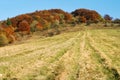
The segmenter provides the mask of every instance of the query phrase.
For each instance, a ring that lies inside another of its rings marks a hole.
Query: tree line
[[[7,20],[3,21],[0,22],[0,45],[2,45],[14,42],[15,40],[19,40],[19,35],[25,35],[30,34],[38,30],[40,31],[52,28],[56,28],[65,24],[70,24],[77,25],[75,24],[85,23],[89,24],[91,23],[106,22],[104,23],[112,22],[112,17],[111,18],[108,14],[103,17],[97,12],[95,10],[83,9],[77,9],[74,11],[70,13],[64,11],[60,9],[52,9],[48,10],[36,11],[32,13],[22,14],[15,17],[9,18]],[[113,23],[120,23],[120,19],[117,19],[113,21]]]

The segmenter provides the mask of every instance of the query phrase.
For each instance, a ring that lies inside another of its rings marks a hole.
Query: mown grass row
[[[1,59],[0,68],[1,66],[0,70],[1,74],[3,74],[4,77],[8,77],[5,79],[9,79],[13,77],[17,77],[19,76],[19,78],[22,74],[23,71],[23,74],[25,69],[25,71],[27,70],[28,72],[28,69],[31,69],[30,66],[33,68],[35,67],[30,65],[34,65],[39,63],[38,59],[39,60],[40,60],[44,58],[47,58],[48,55],[52,55],[53,54],[48,52],[51,51],[55,48],[54,46],[62,44],[64,44],[65,41],[69,40],[72,36],[76,35],[76,33],[74,34],[73,32],[73,35],[68,35],[67,37],[62,35],[60,36],[61,38],[56,41],[57,38],[56,37],[52,39],[56,39],[51,41],[54,41],[50,43],[51,42],[49,42],[51,38],[48,38],[48,40],[49,44],[45,44],[46,46],[42,49],[41,50],[41,46],[45,46],[38,43],[40,42],[37,43],[36,41],[34,45],[32,45],[30,45],[34,47],[34,46],[36,47],[31,50],[29,50],[30,48],[27,50],[23,48],[25,47],[26,49],[27,45],[25,46],[21,46],[24,47],[20,49],[24,52],[19,53],[19,52],[16,54],[17,53],[13,54],[9,51],[8,56],[6,56],[2,55],[4,56],[0,58]],[[61,49],[62,47],[63,46],[58,46],[58,49]],[[35,44],[36,44],[38,45],[35,46]],[[10,53],[10,57],[9,55]],[[39,66],[41,66],[40,64]],[[18,73],[19,75],[17,75]],[[64,39],[61,39],[62,38]]]
[[[94,38],[96,40],[97,44],[99,43],[101,45],[97,45],[95,45],[101,49],[99,50],[102,50],[112,61],[113,66],[118,67],[118,68],[120,73],[120,69],[119,70],[120,65],[119,66],[120,57],[119,52],[120,54],[120,48],[119,50],[120,46],[120,41],[119,43],[120,37],[117,37],[120,35],[120,31],[119,33],[118,30],[107,30],[106,31],[105,33],[104,30],[102,30],[98,32],[102,33],[102,37],[101,35],[100,37],[101,40],[98,39],[100,38],[97,38],[95,35]],[[95,32],[94,30],[94,34],[97,34]],[[109,33],[108,31],[109,31],[111,32]],[[114,36],[115,37],[112,36],[113,34]],[[100,41],[98,43],[98,40]],[[107,35],[108,34],[110,35]]]
[[[46,58],[42,58],[41,60],[46,62],[46,64],[41,67],[37,69],[38,70],[33,73],[29,74],[30,75],[33,77],[26,77],[27,80],[31,79],[46,80],[52,80],[56,79],[56,77],[59,73],[59,72],[63,71],[60,69],[63,68],[63,65],[59,63],[62,63],[59,61],[71,48],[72,45],[73,47],[75,40],[76,42],[76,38],[79,36],[72,38],[64,43],[60,45],[57,45],[61,47],[62,48],[58,48],[59,50],[58,51],[54,53],[55,52],[51,53],[53,52],[49,52],[52,54],[50,55]],[[34,74],[34,73],[38,73],[39,74]]]
[[[113,57],[113,55],[112,55],[113,53],[109,51],[109,53],[103,50],[109,50],[110,47],[113,47],[112,43],[109,42],[111,39],[108,38],[112,37],[110,35],[106,35],[106,33],[105,32],[104,33],[102,32],[102,34],[105,34],[100,36],[99,38],[97,36],[93,36],[98,34],[98,31],[97,31],[97,34],[95,33],[95,30],[94,33],[93,32],[91,36],[92,36],[92,39],[94,39],[94,41],[93,40],[89,39],[91,42],[90,42],[90,46],[93,51],[93,58],[95,58],[98,64],[99,63],[101,67],[101,70],[106,75],[106,80],[119,80],[120,79],[120,75],[117,68],[116,68],[116,66],[112,65],[113,62],[113,59],[112,60],[110,56],[112,56]],[[106,43],[103,41],[103,39],[102,39],[104,37],[104,39],[108,39],[107,41],[108,41],[109,44],[112,46],[107,46],[105,45]],[[98,43],[98,40],[102,43]],[[101,34],[100,32],[102,31],[99,32],[99,35]],[[107,36],[107,37],[104,37],[104,36]],[[100,38],[101,40],[99,40]],[[115,62],[114,64],[116,64]],[[115,51],[112,49],[112,50]],[[115,57],[114,58],[115,59]],[[118,34],[117,34],[118,35]],[[102,38],[101,37],[102,37]],[[116,40],[116,39],[115,39]],[[115,56],[115,55],[114,55]]]
[[[1,79],[8,80],[119,80],[120,78],[120,68],[119,59],[120,59],[119,55],[120,49],[119,51],[120,45],[119,47],[120,41],[119,43],[120,38],[119,37],[120,33],[119,30],[113,30],[109,29],[101,30],[103,29],[97,30],[88,30],[87,27],[82,31],[66,33],[51,37],[43,38],[38,38],[31,39],[27,41],[23,44],[8,46],[1,48],[0,49],[1,50],[0,55],[0,76],[2,73],[2,78],[0,77]]]

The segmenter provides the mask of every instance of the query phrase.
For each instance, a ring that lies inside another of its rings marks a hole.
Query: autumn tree
[[[8,42],[11,43],[15,41],[16,39],[15,38],[15,34],[14,33],[15,29],[16,28],[12,27],[12,25],[9,25],[9,26],[5,24],[3,24],[0,26],[2,31],[6,36],[8,38]]]
[[[30,25],[32,21],[32,17],[26,14],[21,14],[23,15],[19,15],[15,17],[11,18],[11,22],[13,27],[18,27],[20,22],[24,20],[26,20],[28,23]]]
[[[49,12],[53,13],[64,14],[65,12],[63,10],[59,9],[50,9]]]
[[[8,44],[8,40],[5,34],[0,34],[0,46],[3,46]]]
[[[86,23],[86,18],[84,16],[80,16],[79,18],[79,22],[84,23]]]
[[[32,17],[26,14],[23,14],[18,16],[17,15],[16,20],[20,22],[23,20],[25,20],[29,23],[27,24],[31,24],[32,20]]]
[[[112,20],[112,16],[111,18],[110,15],[107,14],[105,15],[104,16],[105,21],[110,22]]]
[[[48,11],[52,14],[55,13],[62,15],[65,15],[63,16],[65,21],[68,22],[71,20],[72,20],[72,15],[71,14],[60,9],[52,9]],[[59,20],[60,18],[62,16],[59,16]]]
[[[66,12],[64,15],[66,17],[64,18],[66,22],[68,22],[72,20],[72,15]]]
[[[37,31],[42,30],[43,30],[43,26],[39,23],[37,24],[36,25],[36,30],[39,30]]]
[[[12,24],[12,25],[14,28],[17,27],[18,21],[17,22],[16,18],[12,18],[10,19]]]
[[[95,22],[98,21],[98,23],[101,19],[101,15],[97,12],[93,10],[83,9],[78,9],[74,11],[71,13],[75,18],[77,16],[86,18],[86,22],[91,21],[91,22]]]
[[[24,20],[20,22],[18,26],[18,31],[26,31],[28,34],[30,31],[30,26],[26,20]]]
[[[111,18],[110,15],[106,14],[105,16],[104,14],[104,24],[105,22],[104,26],[107,27],[108,26],[108,22],[109,24],[112,20],[112,16]]]

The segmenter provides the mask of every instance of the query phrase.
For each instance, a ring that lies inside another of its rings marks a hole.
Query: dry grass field
[[[40,36],[37,36],[26,41],[25,43],[21,44],[13,45],[2,47],[0,47],[0,80],[120,80],[120,29],[101,29],[89,30],[86,26],[85,29],[81,31],[63,33],[59,35],[56,35],[52,37],[45,37],[41,38]]]

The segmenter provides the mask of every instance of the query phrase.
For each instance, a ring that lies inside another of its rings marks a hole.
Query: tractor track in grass
[[[95,43],[98,44],[95,46],[99,48],[100,51],[101,49],[102,53],[103,51],[105,55],[106,53],[106,57],[107,56],[111,59],[111,63],[113,67],[115,67],[118,71],[120,75],[120,66],[118,64],[120,60],[119,56],[120,57],[119,53],[120,53],[119,45],[120,46],[118,41],[118,45],[117,43],[115,47],[113,44],[117,42],[116,40],[118,39],[119,41],[119,37],[116,37],[112,38],[112,37],[107,35],[107,33],[102,30],[102,32],[100,29],[99,33],[102,33],[100,35],[102,36],[99,36],[99,38],[96,36],[93,37]],[[90,34],[93,35],[93,34],[94,33]],[[111,42],[113,43],[110,43]]]
[[[31,54],[36,55],[36,56],[33,56],[33,60],[30,60],[30,62],[32,61],[32,63],[29,64],[27,64],[28,66],[25,66],[26,67],[26,70],[30,68],[28,68],[29,66],[31,67],[30,65],[32,65],[32,66],[39,63],[38,62],[39,60],[37,61],[38,60],[34,61],[35,60],[34,58],[37,58],[37,56],[40,56],[36,54],[40,54],[40,52],[43,52],[44,51],[45,54],[43,54],[40,60],[48,61],[50,60],[53,59],[52,61],[54,61],[54,59],[57,59],[54,56],[56,56],[56,55],[53,54],[61,53],[61,51],[62,49],[66,48],[67,51],[67,48],[69,48],[70,46],[72,46],[72,41],[74,40],[74,38],[71,38],[59,44],[57,44],[57,47],[56,44],[50,46],[50,49],[49,46],[48,47],[45,47],[45,49],[44,49],[42,51],[41,50],[35,50],[35,52],[33,53],[33,51],[32,52],[30,50],[29,53],[27,55],[23,55],[21,54],[23,57],[29,57],[28,60],[32,55]],[[49,51],[53,51],[53,49],[55,50],[56,49],[56,51],[53,52],[53,53],[49,53]],[[23,70],[24,73],[24,69],[23,69],[24,68],[24,66],[22,67],[22,69],[20,69],[20,70]],[[59,54],[57,55],[57,58],[58,56],[63,56],[61,54],[60,55]],[[17,72],[19,71],[19,68],[21,68],[21,66],[16,68],[18,68],[18,71]],[[14,56],[16,59],[18,59],[16,58],[17,56]],[[33,61],[36,62],[33,64]],[[68,46],[65,45],[68,44]],[[53,57],[50,56],[53,55]],[[18,56],[19,57],[21,58],[20,56]],[[13,65],[15,65],[14,63]],[[37,53],[34,53],[37,52]],[[46,51],[48,51],[46,52]],[[65,52],[63,51],[63,52]],[[18,63],[16,62],[16,63]],[[34,67],[36,67],[34,66]],[[49,54],[48,53],[49,53]],[[50,55],[49,55],[50,54]],[[29,56],[28,56],[29,55]],[[32,58],[31,58],[32,59]],[[48,59],[48,60],[47,60]],[[18,61],[19,62],[19,61]],[[11,64],[12,65],[12,64]],[[19,64],[20,65],[20,64]],[[12,66],[11,67],[12,67]],[[20,76],[20,75],[19,76]]]
[[[111,31],[108,36],[108,33],[106,33],[110,31],[104,32],[107,30],[88,30],[86,26],[83,31],[73,32],[62,34],[56,36],[44,38],[42,39],[38,38],[36,39],[32,39],[23,44],[16,45],[3,47],[4,48],[0,48],[0,75],[2,74],[3,79],[9,80],[13,79],[24,80],[120,80],[120,75],[119,54],[120,50],[119,49],[119,45],[114,42],[115,40],[119,41],[118,34],[113,34],[111,39]],[[117,55],[117,56],[114,55],[118,54]]]
[[[56,75],[55,80],[89,80],[91,77],[91,80],[94,79],[103,80],[98,78],[98,76],[102,76],[101,75],[100,73],[99,75],[95,69],[94,70],[95,66],[94,63],[93,63],[91,58],[90,56],[91,54],[87,47],[87,40],[86,40],[88,36],[87,32],[85,31],[84,30],[83,35],[80,35],[77,39],[74,45],[74,47],[73,47],[68,51],[67,52],[59,61],[57,66],[54,71],[54,72]]]
[[[38,72],[40,74],[34,76],[34,78],[38,79],[39,80],[48,80],[46,79],[51,80],[55,79],[55,76],[59,73],[55,71],[57,70],[57,71],[60,71],[58,70],[57,69],[57,67],[59,67],[58,63],[59,65],[59,61],[65,54],[66,56],[66,54],[71,48],[71,46],[73,46],[76,40],[76,38],[81,34],[76,35],[74,38],[71,38],[67,41],[60,45],[56,45],[59,46],[63,47],[61,48],[63,49],[58,49],[60,50],[56,52],[56,54],[51,55],[53,54],[50,55],[46,58],[44,58],[40,59],[46,63],[44,65],[40,67],[40,70],[38,69]],[[41,70],[44,69],[44,68],[48,70],[48,72],[46,74],[40,73],[39,72],[43,72]],[[42,77],[44,78],[41,78]]]
[[[103,69],[102,72],[103,70],[103,72],[106,76],[106,80],[108,79],[109,80],[120,80],[120,75],[117,69],[118,68],[116,68],[112,65],[112,61],[99,47],[96,46],[99,45],[99,44],[95,42],[95,40],[91,37],[89,35],[88,39],[90,43],[89,44],[91,48],[94,52],[93,56],[94,54],[94,58],[96,55],[96,59],[100,64]],[[103,45],[106,46],[106,44]],[[101,39],[101,38],[100,37],[100,39]]]

